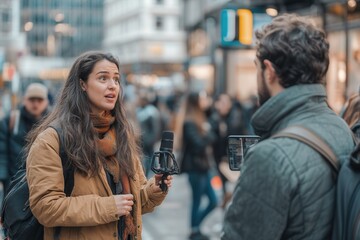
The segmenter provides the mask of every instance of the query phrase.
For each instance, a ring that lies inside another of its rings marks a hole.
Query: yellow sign
[[[239,33],[238,37],[239,42],[245,45],[249,45],[252,43],[253,33],[253,13],[248,9],[238,9],[237,12],[238,18],[239,16],[238,33]]]

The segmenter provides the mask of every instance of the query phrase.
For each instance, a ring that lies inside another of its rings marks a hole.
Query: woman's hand
[[[157,192],[158,192],[162,191],[160,187],[161,182],[163,181],[162,178],[163,174],[155,174],[155,187],[154,191]],[[167,185],[168,189],[172,186],[172,182],[173,178],[171,175],[168,175],[166,179],[164,181],[165,184]]]
[[[116,206],[118,211],[117,212],[119,216],[128,215],[132,211],[132,207],[134,203],[133,200],[133,195],[131,194],[121,194],[119,195],[114,195]]]

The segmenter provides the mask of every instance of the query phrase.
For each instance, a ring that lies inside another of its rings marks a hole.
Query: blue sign
[[[234,48],[250,47],[254,45],[254,41],[255,37],[254,34],[256,29],[261,28],[263,25],[271,22],[272,18],[263,11],[246,9],[226,8],[228,9],[222,9],[220,13],[221,41],[221,46],[226,47]]]

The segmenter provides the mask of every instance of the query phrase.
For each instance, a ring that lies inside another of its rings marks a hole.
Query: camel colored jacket
[[[118,235],[117,222],[119,218],[114,198],[107,180],[105,171],[101,168],[99,176],[87,177],[75,172],[74,177],[74,187],[70,197],[66,197],[64,190],[64,180],[61,160],[59,154],[59,139],[55,130],[49,127],[37,137],[30,150],[27,160],[27,179],[29,187],[30,197],[30,206],[34,215],[44,227],[44,240],[53,240],[55,227],[60,226],[61,228],[60,239],[72,240],[89,240],[93,239],[100,240],[118,239]],[[148,182],[144,175],[141,163],[139,161],[135,163],[136,175],[134,179],[130,178],[130,186],[134,199],[133,213],[134,219],[134,223],[137,229],[136,234],[132,239],[137,240],[141,240],[142,222],[141,215],[153,211],[155,207],[161,204],[167,194],[160,192],[154,192],[151,186],[156,183],[153,177]]]

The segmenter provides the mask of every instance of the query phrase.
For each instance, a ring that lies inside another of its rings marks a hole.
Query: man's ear
[[[265,83],[267,86],[269,90],[271,96],[274,96],[278,94],[284,90],[280,82],[280,79],[277,74],[272,64],[268,59],[264,60],[265,69],[264,71],[265,79]]]
[[[81,78],[80,80],[80,85],[83,91],[86,91],[86,84]]]
[[[265,59],[263,63],[264,63],[265,67],[265,76],[266,80],[268,80],[270,84],[274,82],[277,78],[277,75],[274,68],[272,64],[269,60]]]

